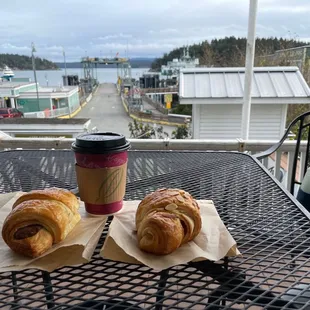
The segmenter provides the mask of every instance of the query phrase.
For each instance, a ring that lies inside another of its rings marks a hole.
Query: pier
[[[118,95],[117,90],[115,84],[104,83],[99,85],[97,90],[94,94],[91,100],[81,111],[75,118],[87,118],[91,119],[91,127],[96,127],[100,131],[113,131],[124,134],[125,136],[129,136],[128,123],[132,120],[128,115],[123,107],[120,96]]]

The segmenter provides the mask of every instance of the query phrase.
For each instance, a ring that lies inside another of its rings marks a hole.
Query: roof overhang
[[[180,104],[200,104],[204,105],[219,104],[243,104],[243,98],[181,98],[180,96],[179,101],[180,99]],[[251,101],[252,104],[310,104],[310,97],[292,97],[288,98],[252,98]]]
[[[183,69],[180,73],[179,94],[181,99],[204,101],[214,103],[220,102],[231,103],[243,103],[245,76],[245,68],[204,68],[195,68]],[[297,67],[258,67],[253,69],[252,97],[253,103],[280,103],[310,103],[310,89],[301,73]]]

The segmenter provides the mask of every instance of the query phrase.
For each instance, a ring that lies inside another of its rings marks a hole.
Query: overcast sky
[[[156,0],[152,1],[138,0],[18,0],[6,1],[2,0],[0,11],[0,53],[13,53],[30,55],[30,45],[33,40],[37,50],[36,56],[44,57],[54,61],[63,61],[62,45],[66,51],[67,61],[78,61],[83,55],[96,56],[103,55],[107,56],[114,55],[118,52],[124,57],[128,45],[128,53],[130,57],[155,57],[185,44],[197,43],[207,39],[218,38],[232,35],[242,37],[247,36],[248,0]],[[310,41],[310,0],[259,0],[257,27],[257,36],[279,36]]]

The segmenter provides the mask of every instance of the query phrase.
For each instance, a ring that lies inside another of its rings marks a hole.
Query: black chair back
[[[297,129],[295,149],[294,154],[293,163],[290,186],[289,190],[291,194],[294,194],[295,183],[300,184],[300,182],[296,181],[296,175],[298,159],[299,159],[301,141],[306,140],[307,142],[305,163],[304,167],[300,167],[300,173],[302,177],[304,176],[308,167],[309,154],[310,132],[310,119],[307,117],[310,116],[310,111],[308,111],[295,118],[290,124],[287,129],[280,141],[265,151],[258,154],[254,155],[259,160],[264,158],[270,155],[279,149],[288,136],[291,132],[294,127]]]

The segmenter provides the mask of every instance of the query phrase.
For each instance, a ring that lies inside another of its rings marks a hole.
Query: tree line
[[[200,65],[210,67],[245,67],[246,42],[246,38],[237,38],[232,36],[219,39],[214,39],[210,41],[204,41],[200,43],[189,46],[189,52],[191,57],[199,58]],[[274,58],[265,56],[274,54],[277,51],[306,45],[310,42],[301,41],[294,39],[288,39],[282,38],[271,37],[267,38],[256,38],[255,57],[255,66],[287,66],[291,65],[288,53],[283,53],[281,57]],[[165,65],[174,58],[180,58],[183,54],[184,47],[180,47],[175,49],[168,53],[166,53],[160,58],[155,59],[152,65],[152,69],[156,71],[160,71],[161,65]],[[309,110],[310,106],[307,104],[288,105],[287,120],[287,126],[295,117]],[[191,114],[191,105],[183,106],[176,106],[174,113],[187,114]],[[310,86],[310,62],[308,61],[303,68],[302,73],[305,79]],[[293,128],[293,132],[297,131]]]
[[[6,65],[10,67],[13,70],[32,70],[32,58],[28,56],[23,55],[11,54],[0,54],[0,68],[2,68]],[[35,57],[35,61],[36,69],[39,70],[53,70],[58,69],[58,66],[54,63],[46,59],[38,57]]]
[[[191,56],[199,59],[201,65],[219,67],[243,67],[245,64],[246,42],[246,38],[237,38],[233,36],[218,39],[214,39],[210,41],[207,40],[200,43],[189,46],[189,52]],[[255,57],[263,56],[272,54],[278,50],[302,46],[308,44],[308,42],[298,41],[295,39],[288,39],[282,38],[271,37],[267,38],[257,38],[256,41]],[[168,60],[169,61],[175,58],[180,58],[183,54],[184,47],[179,47],[165,54],[161,57],[154,60],[151,67],[154,70],[159,71],[162,65],[166,65]]]

